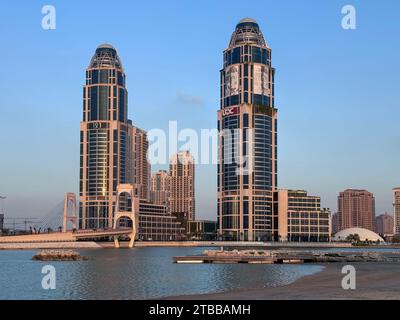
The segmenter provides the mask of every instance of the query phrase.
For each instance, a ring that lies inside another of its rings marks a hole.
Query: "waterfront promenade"
[[[74,241],[64,242],[61,241],[57,242],[45,242],[17,243],[19,242],[13,243],[0,243],[0,250],[24,250],[45,249],[101,249],[102,247],[98,243],[91,241],[80,242]]]
[[[289,248],[344,248],[351,247],[350,243],[317,242],[249,242],[227,241],[195,241],[173,242],[140,241],[135,242],[135,247],[222,247],[245,248]]]
[[[8,236],[4,236],[0,237],[0,249],[35,249],[56,248],[54,249],[63,248],[86,248],[101,247],[92,240],[124,236],[128,235],[132,232],[131,228],[119,228],[117,229],[80,230],[73,232],[69,231],[65,232],[57,232],[36,234],[32,234]]]
[[[55,233],[36,235],[10,236],[4,237],[0,237],[0,249],[7,249],[11,250],[16,249],[33,249],[86,248],[115,248],[114,242],[76,241],[80,238],[70,232],[64,233]],[[350,243],[300,242],[239,242],[217,241],[175,241],[168,242],[146,241],[136,241],[133,246],[137,248],[150,247],[210,247],[221,248],[219,247],[244,249],[251,248],[267,249],[282,248],[347,248],[352,247]],[[128,247],[128,242],[121,242],[121,247]],[[91,236],[88,233],[86,237]]]

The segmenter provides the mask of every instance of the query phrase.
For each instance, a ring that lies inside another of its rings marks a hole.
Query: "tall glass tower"
[[[104,228],[112,226],[113,212],[115,200],[117,185],[121,183],[126,183],[130,182],[129,155],[131,122],[127,118],[127,91],[125,87],[125,76],[120,59],[114,47],[108,44],[103,44],[97,48],[86,71],[86,84],[83,89],[83,120],[80,125],[80,145],[79,228]]]
[[[218,228],[220,237],[226,240],[261,241],[278,240],[278,225],[277,210],[274,206],[274,191],[277,185],[277,110],[274,103],[274,78],[275,70],[271,64],[271,50],[267,45],[256,21],[246,17],[238,23],[229,43],[229,47],[224,51],[223,66],[221,73],[221,92],[220,109],[218,113],[219,146],[218,179]]]

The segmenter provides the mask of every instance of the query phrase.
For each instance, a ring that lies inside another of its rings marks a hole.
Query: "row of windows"
[[[238,105],[243,103],[247,103],[259,105],[269,107],[274,107],[274,98],[271,98],[265,95],[255,94],[250,94],[246,91],[244,94],[244,97],[242,101],[241,95],[236,95],[228,96],[222,99],[221,104],[222,102],[222,107],[226,107]]]
[[[236,47],[230,50],[227,50],[224,54],[224,67],[234,64],[245,62],[252,62],[266,64],[271,65],[271,51],[265,48],[261,48],[257,46],[253,46],[245,45],[246,46]]]
[[[125,86],[125,75],[120,71],[118,71],[114,69],[91,69],[93,70],[88,70],[86,76],[86,83],[87,85],[98,84],[117,84],[120,86]]]
[[[84,111],[84,121],[89,120],[89,121],[104,120],[113,120],[126,121],[127,103],[127,99],[126,90],[123,88],[119,88],[118,93],[118,105],[119,117],[117,120],[117,95],[116,86],[95,86],[87,88],[88,96],[87,102],[88,108],[88,115],[87,119]],[[112,106],[111,103],[111,90],[114,90],[113,97],[114,95]]]

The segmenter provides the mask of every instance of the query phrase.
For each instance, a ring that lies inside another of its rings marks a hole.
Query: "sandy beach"
[[[296,300],[355,299],[400,299],[400,264],[396,263],[385,263],[374,262],[370,263],[351,263],[356,269],[356,290],[346,290],[342,289],[341,282],[345,275],[341,273],[342,268],[345,264],[325,264],[322,271],[313,275],[304,277],[293,283],[285,286],[270,288],[242,290],[211,294],[171,297],[167,299],[184,299],[193,300],[197,299],[214,300]]]

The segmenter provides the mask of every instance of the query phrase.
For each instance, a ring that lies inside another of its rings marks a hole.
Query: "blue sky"
[[[168,120],[178,120],[178,128],[216,128],[216,110],[219,106],[219,73],[222,63],[222,55],[237,22],[244,17],[251,17],[257,20],[273,53],[273,64],[276,69],[276,105],[279,111],[279,187],[307,189],[311,194],[321,195],[323,205],[336,211],[337,193],[347,188],[364,188],[376,194],[376,212],[391,211],[391,188],[400,185],[399,160],[400,153],[399,110],[400,2],[395,0],[331,1],[306,0],[254,1],[211,1],[18,1],[1,1],[0,19],[2,64],[0,76],[0,194],[8,197],[4,204],[8,216],[43,216],[61,201],[66,191],[78,191],[79,129],[82,113],[82,88],[85,70],[95,49],[100,43],[109,42],[117,48],[127,75],[127,87],[129,94],[129,115],[136,125],[145,129],[168,128]],[[200,164],[197,168],[197,217],[216,218],[216,166]],[[41,7],[47,4],[54,5],[57,11],[57,30],[44,31],[41,27]],[[354,5],[357,11],[357,30],[341,29],[341,8],[348,3]]]

